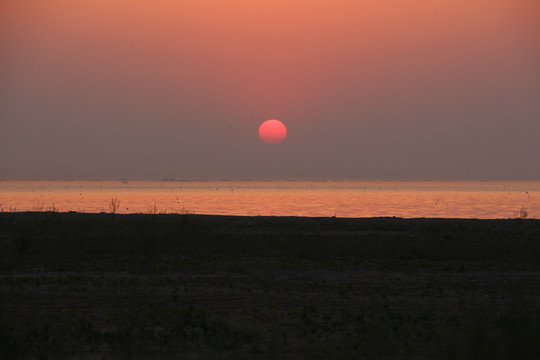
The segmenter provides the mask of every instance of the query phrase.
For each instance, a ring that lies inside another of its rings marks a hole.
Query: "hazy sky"
[[[540,1],[534,0],[348,0],[1,0],[0,5],[0,179],[155,179],[174,177],[184,179],[352,179],[540,179]],[[279,145],[267,145],[258,138],[258,125],[270,118],[280,119],[288,128],[288,138]]]

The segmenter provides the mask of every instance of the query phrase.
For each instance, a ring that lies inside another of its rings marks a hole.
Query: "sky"
[[[0,179],[211,179],[385,179],[540,180],[540,2],[534,0],[80,0],[2,0],[0,4]],[[281,144],[269,145],[258,139],[258,126],[267,119],[280,119],[287,127],[287,138]]]

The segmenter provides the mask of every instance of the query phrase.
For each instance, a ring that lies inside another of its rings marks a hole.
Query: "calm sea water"
[[[322,216],[353,217],[391,216],[402,217],[501,218],[512,218],[522,208],[526,209],[529,218],[540,218],[540,182],[451,182],[429,181],[159,181],[131,181],[124,183],[117,181],[0,181],[0,210],[5,211],[47,211],[110,212],[111,198],[119,200],[118,213],[185,213],[235,215]]]

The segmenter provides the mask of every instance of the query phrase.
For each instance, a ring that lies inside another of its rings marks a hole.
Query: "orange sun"
[[[286,138],[287,134],[287,129],[284,124],[280,121],[275,119],[271,119],[262,123],[259,128],[259,136],[264,143],[272,144],[276,144],[282,142]]]

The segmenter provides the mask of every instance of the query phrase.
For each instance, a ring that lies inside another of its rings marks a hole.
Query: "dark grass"
[[[540,359],[540,309],[540,220],[401,219],[397,218],[348,219],[334,218],[201,216],[197,215],[140,215],[56,213],[0,213],[0,359],[35,358],[121,358],[270,359],[293,358],[320,359]]]

